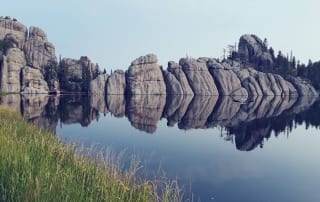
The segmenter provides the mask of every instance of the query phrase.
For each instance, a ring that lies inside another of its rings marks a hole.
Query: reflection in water
[[[152,133],[156,131],[156,126],[162,115],[166,100],[166,96],[162,95],[136,95],[134,96],[130,96],[127,103],[126,108],[126,114],[133,127],[139,129],[148,133]]]
[[[64,124],[74,124],[79,123],[84,127],[88,126],[93,120],[98,120],[101,113],[105,115],[109,112],[113,117],[127,117],[133,127],[148,133],[155,133],[160,118],[167,118],[167,126],[173,126],[177,123],[178,127],[185,130],[192,129],[221,127],[225,128],[228,132],[225,138],[227,140],[234,139],[238,150],[250,151],[258,146],[262,147],[264,140],[269,138],[273,131],[276,136],[281,132],[286,131],[290,132],[295,124],[301,124],[305,121],[307,126],[320,126],[320,120],[318,116],[319,104],[314,97],[286,97],[276,96],[254,97],[247,103],[234,102],[231,97],[226,96],[222,97],[212,96],[187,96],[139,95],[127,97],[117,95],[99,96],[95,95],[90,97],[81,95],[72,95],[55,97],[43,96],[8,95],[0,98],[0,105],[6,105],[20,112],[28,121],[42,128],[45,128],[55,133],[59,119]]]

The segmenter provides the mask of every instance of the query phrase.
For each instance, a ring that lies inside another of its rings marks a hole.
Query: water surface
[[[11,95],[0,98],[0,103],[11,107],[19,111],[28,121],[53,132],[67,143],[78,141],[88,147],[94,144],[101,148],[112,146],[117,152],[125,149],[128,154],[139,154],[144,166],[144,175],[150,177],[157,173],[159,167],[165,171],[167,177],[171,179],[179,178],[180,184],[185,185],[191,184],[191,190],[195,196],[203,201],[320,201],[320,194],[318,190],[320,183],[320,173],[319,150],[320,137],[318,129],[320,125],[320,102],[311,97],[255,97],[244,103],[235,102],[229,97],[222,97],[206,96],[200,97],[178,96],[136,96],[132,97],[116,96],[82,96],[78,95],[54,97],[40,97]]]

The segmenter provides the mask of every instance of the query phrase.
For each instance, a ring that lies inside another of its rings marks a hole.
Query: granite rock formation
[[[95,79],[90,81],[90,87],[89,91],[91,94],[98,95],[105,95],[106,93],[106,83],[109,77],[109,75],[107,74],[99,74]]]
[[[57,60],[55,54],[55,48],[53,44],[49,42],[48,43],[47,37],[45,32],[39,28],[35,27],[30,27],[29,29],[29,33],[28,37],[24,46],[24,50],[26,58],[27,64],[29,66],[40,69],[44,68],[48,63],[50,61],[55,61]]]
[[[90,82],[97,77],[98,73],[98,70],[96,65],[91,62],[91,60],[87,57],[83,56],[78,60],[67,58],[63,58],[60,64],[60,71],[59,69],[60,78],[59,76],[60,82],[60,86],[63,91],[78,92],[89,92],[90,86]]]
[[[263,70],[263,68],[269,68],[273,66],[273,60],[272,56],[269,51],[266,44],[259,38],[255,35],[251,35],[247,34],[240,37],[238,48],[238,54],[242,62],[245,65],[249,64],[249,65],[257,67],[259,70]]]
[[[43,75],[39,69],[34,68],[27,66],[25,66],[22,70],[22,83],[21,81],[22,88],[21,90],[23,94],[47,94],[49,90],[47,82],[44,79]]]
[[[14,20],[8,19],[0,18],[0,40],[10,37],[10,38],[14,39],[15,43],[16,43],[16,48],[22,49],[26,40],[26,36],[27,30],[26,26],[19,22]],[[12,41],[14,41],[13,40],[9,40]]]
[[[267,46],[266,42],[253,35],[248,34],[241,36],[238,48],[234,53],[235,57],[231,57],[222,61],[216,59],[202,57],[197,59],[189,58],[181,58],[178,63],[171,61],[168,64],[167,70],[163,70],[161,66],[157,64],[158,60],[154,53],[139,57],[133,61],[127,71],[119,70],[114,71],[110,76],[101,73],[97,65],[91,62],[90,58],[83,56],[79,60],[66,58],[57,61],[54,45],[48,41],[46,33],[38,27],[27,28],[16,20],[8,18],[0,18],[0,91],[30,94],[45,94],[52,93],[56,94],[68,92],[85,93],[100,95],[112,94],[125,95],[166,95],[175,96],[179,95],[226,96],[231,96],[234,101],[244,102],[251,97],[260,96],[300,96],[305,95],[318,96],[316,90],[306,81],[299,78],[283,76],[271,73],[275,60],[273,53]]]
[[[172,73],[176,78],[180,84],[183,92],[182,94],[185,95],[194,95],[194,94],[190,86],[187,78],[181,66],[175,62],[174,61],[170,61],[169,63],[168,61],[168,69],[167,67],[168,72]],[[171,92],[167,93],[170,94],[170,93]]]
[[[106,86],[106,94],[124,95],[125,93],[126,87],[125,72],[122,70],[115,70],[110,76],[107,81]]]
[[[129,68],[126,73],[127,94],[132,95],[140,95],[144,94],[155,95],[161,95],[166,94],[166,86],[164,81],[162,72],[160,67],[157,63],[157,58],[153,53],[148,55],[139,57],[132,62]]]
[[[20,81],[20,74],[21,70],[26,64],[25,58],[23,53],[20,49],[16,48],[11,48],[7,51],[5,56],[4,54],[0,60],[1,63],[0,68],[0,91],[5,92],[20,92],[21,88]]]
[[[197,60],[190,58],[184,58],[180,59],[179,64],[181,65],[184,72],[185,73],[192,90],[195,95],[219,95],[219,93],[214,81],[205,63],[199,59]]]

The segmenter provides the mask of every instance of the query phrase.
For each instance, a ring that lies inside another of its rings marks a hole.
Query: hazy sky
[[[294,55],[305,63],[309,58],[313,60],[320,60],[320,28],[319,24],[320,16],[320,0],[293,1],[287,0],[245,0],[241,1],[237,0],[129,0],[56,0],[52,1],[34,0],[23,1],[9,0],[1,2],[0,15],[8,15],[16,18],[21,22],[28,26],[34,25],[42,28],[47,34],[50,41],[55,44],[57,56],[77,58],[83,55],[89,56],[93,61],[108,70],[117,68],[126,69],[132,60],[141,55],[152,53],[157,54],[160,64],[166,67],[169,60],[176,60],[187,55],[194,57],[206,56],[213,57],[218,57],[222,55],[222,50],[229,44],[234,44],[242,34],[249,33],[257,34],[262,39],[266,37],[275,51],[281,50],[285,53],[289,53],[292,49]]]

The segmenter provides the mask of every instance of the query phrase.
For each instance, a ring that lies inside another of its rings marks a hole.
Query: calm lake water
[[[230,97],[191,97],[137,96],[124,98],[123,96],[91,97],[78,95],[54,97],[25,97],[18,95],[0,97],[0,104],[9,106],[17,110],[30,122],[52,131],[67,143],[79,142],[88,147],[94,144],[99,148],[105,148],[111,146],[116,151],[126,150],[126,154],[138,154],[144,165],[144,175],[148,177],[153,176],[158,171],[159,167],[164,170],[167,177],[171,179],[178,179],[182,185],[190,185],[196,199],[199,198],[203,201],[320,201],[320,194],[319,190],[320,182],[320,136],[319,132],[320,120],[320,102],[311,97],[261,97],[253,98],[245,103],[234,102]]]

